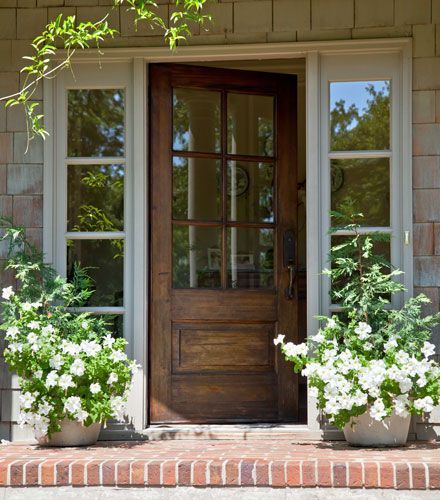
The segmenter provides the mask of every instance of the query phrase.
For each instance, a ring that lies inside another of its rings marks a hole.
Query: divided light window
[[[125,227],[124,216],[124,185],[126,162],[125,116],[125,91],[121,89],[69,89],[67,93],[67,156],[65,166],[67,170],[67,210],[66,233],[67,277],[71,278],[76,264],[86,267],[94,283],[94,292],[85,309],[97,314],[108,315],[109,323],[115,336],[123,336],[124,294],[123,296]]]
[[[391,206],[391,169],[393,153],[391,147],[391,80],[362,81],[330,82],[329,93],[330,116],[328,161],[330,166],[330,204],[332,210],[340,210],[345,205],[351,206],[354,213],[361,213],[365,216],[361,220],[363,233],[380,232],[392,236]],[[391,241],[383,241],[375,247],[376,252],[391,260]],[[331,236],[331,246],[342,243],[347,235],[342,230]],[[334,304],[331,309],[338,309]]]

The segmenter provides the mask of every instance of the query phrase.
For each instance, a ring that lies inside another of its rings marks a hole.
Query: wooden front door
[[[278,333],[286,334],[288,340],[297,341],[297,296],[294,278],[297,197],[296,186],[296,78],[292,76],[181,65],[159,64],[150,66],[151,236],[150,373],[150,419],[152,423],[179,422],[207,423],[296,421],[298,413],[297,379],[272,343]]]

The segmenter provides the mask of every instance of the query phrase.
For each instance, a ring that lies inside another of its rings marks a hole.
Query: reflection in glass
[[[123,306],[123,240],[69,240],[67,243],[67,275],[68,279],[72,279],[74,266],[76,262],[82,267],[87,269],[89,275],[94,282],[94,286],[95,292],[89,300],[86,306]]]
[[[361,82],[330,82],[331,151],[364,150],[386,150],[390,148],[390,94],[391,86],[390,81],[365,81]]]
[[[67,153],[69,157],[99,157],[124,156],[124,90],[79,89],[81,90],[68,90],[68,120]]]
[[[220,92],[216,92],[196,89],[178,88],[173,89],[173,150],[180,151],[216,152],[220,152]]]
[[[390,223],[390,171],[388,158],[331,160],[332,189],[331,198],[331,210],[338,210],[344,205],[350,205],[351,213],[362,213],[364,216],[360,222],[364,226],[383,226],[388,227]]]
[[[257,222],[274,222],[274,209],[273,205],[274,193],[274,169],[272,164],[262,163],[240,162],[230,161],[228,164],[228,218],[232,221]]]
[[[124,227],[123,221],[124,213],[124,167],[120,165],[68,165],[68,220],[67,225],[68,231],[123,231]]]
[[[234,154],[272,156],[274,155],[274,96],[268,96],[228,93],[227,98],[228,142],[228,154]]]
[[[221,217],[221,162],[218,160],[199,158],[193,158],[173,157],[173,219],[219,220]]]
[[[115,338],[123,338],[124,334],[123,326],[124,318],[122,314],[117,314],[111,315],[105,314],[107,315],[95,315],[104,321],[107,329],[111,335]]]
[[[273,229],[263,228],[244,228],[230,227],[227,231],[227,243],[228,253],[227,257],[228,267],[228,286],[232,288],[272,288],[274,285],[274,244]]]
[[[221,231],[220,227],[183,226],[173,225],[173,288],[219,288],[221,285]]]

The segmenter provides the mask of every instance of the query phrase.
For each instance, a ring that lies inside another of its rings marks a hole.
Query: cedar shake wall
[[[205,10],[213,16],[214,24],[208,32],[196,28],[190,44],[222,44],[334,40],[393,37],[413,37],[413,160],[414,280],[415,292],[425,292],[433,302],[426,310],[438,312],[440,289],[440,0],[221,0],[209,2]],[[16,107],[6,111],[0,106],[0,213],[13,216],[16,223],[24,225],[33,241],[42,242],[42,207],[43,149],[41,141],[34,141],[25,156],[26,142],[25,124],[20,110]],[[31,54],[30,45],[31,39],[40,33],[46,23],[60,13],[77,15],[79,20],[99,20],[105,13],[113,0],[0,0],[0,96],[19,89],[20,77],[19,70],[24,64],[22,56]],[[114,9],[110,16],[110,24],[122,34],[103,46],[157,46],[164,44],[160,31],[141,26],[135,32],[131,14],[122,9]],[[17,393],[4,365],[0,359],[0,437],[19,439],[22,435],[13,421],[17,411]],[[420,424],[417,431],[422,438],[432,435],[430,428]],[[170,9],[166,0],[157,0],[161,13],[165,16]],[[10,283],[10,274],[2,272],[0,276],[0,287]],[[432,416],[433,422],[440,422],[440,411]],[[0,246],[0,259],[4,258],[4,247]],[[35,99],[42,99],[41,89]],[[436,342],[440,346],[440,334]]]

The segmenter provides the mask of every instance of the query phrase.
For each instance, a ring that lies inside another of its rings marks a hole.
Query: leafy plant
[[[8,244],[7,269],[13,270],[19,285],[15,291],[12,286],[3,289],[1,306],[3,323],[0,328],[6,331],[7,346],[3,354],[10,369],[18,374],[21,392],[19,424],[32,426],[37,438],[60,430],[60,423],[64,418],[82,422],[86,426],[112,418],[123,419],[133,375],[137,369],[136,363],[129,360],[124,351],[127,343],[124,339],[114,339],[109,333],[104,319],[85,313],[75,312],[75,308],[89,299],[91,282],[85,269],[76,267],[72,281],[68,282],[57,274],[53,268],[43,262],[43,255],[27,240],[23,229],[12,225],[10,221],[0,219],[1,225],[6,226],[3,238]]]
[[[383,234],[361,234],[359,222],[363,215],[357,214],[347,217],[343,213],[331,212],[338,223],[331,232],[341,229],[348,235],[343,243],[333,247],[330,254],[331,268],[323,271],[331,278],[333,299],[341,305],[341,312],[330,317],[320,316],[323,326],[316,334],[303,344],[284,343],[284,335],[279,335],[274,341],[275,345],[279,344],[286,359],[293,363],[294,370],[307,376],[311,395],[317,398],[318,408],[341,429],[354,417],[361,415],[368,411],[373,419],[380,421],[394,412],[400,416],[430,412],[440,401],[440,367],[432,358],[435,352],[435,346],[429,342],[433,326],[440,324],[440,313],[422,318],[422,306],[430,301],[422,294],[407,301],[401,309],[392,309],[390,303],[392,296],[403,291],[405,287],[395,279],[402,273],[393,269],[384,257],[374,253],[374,243],[383,240]]]

